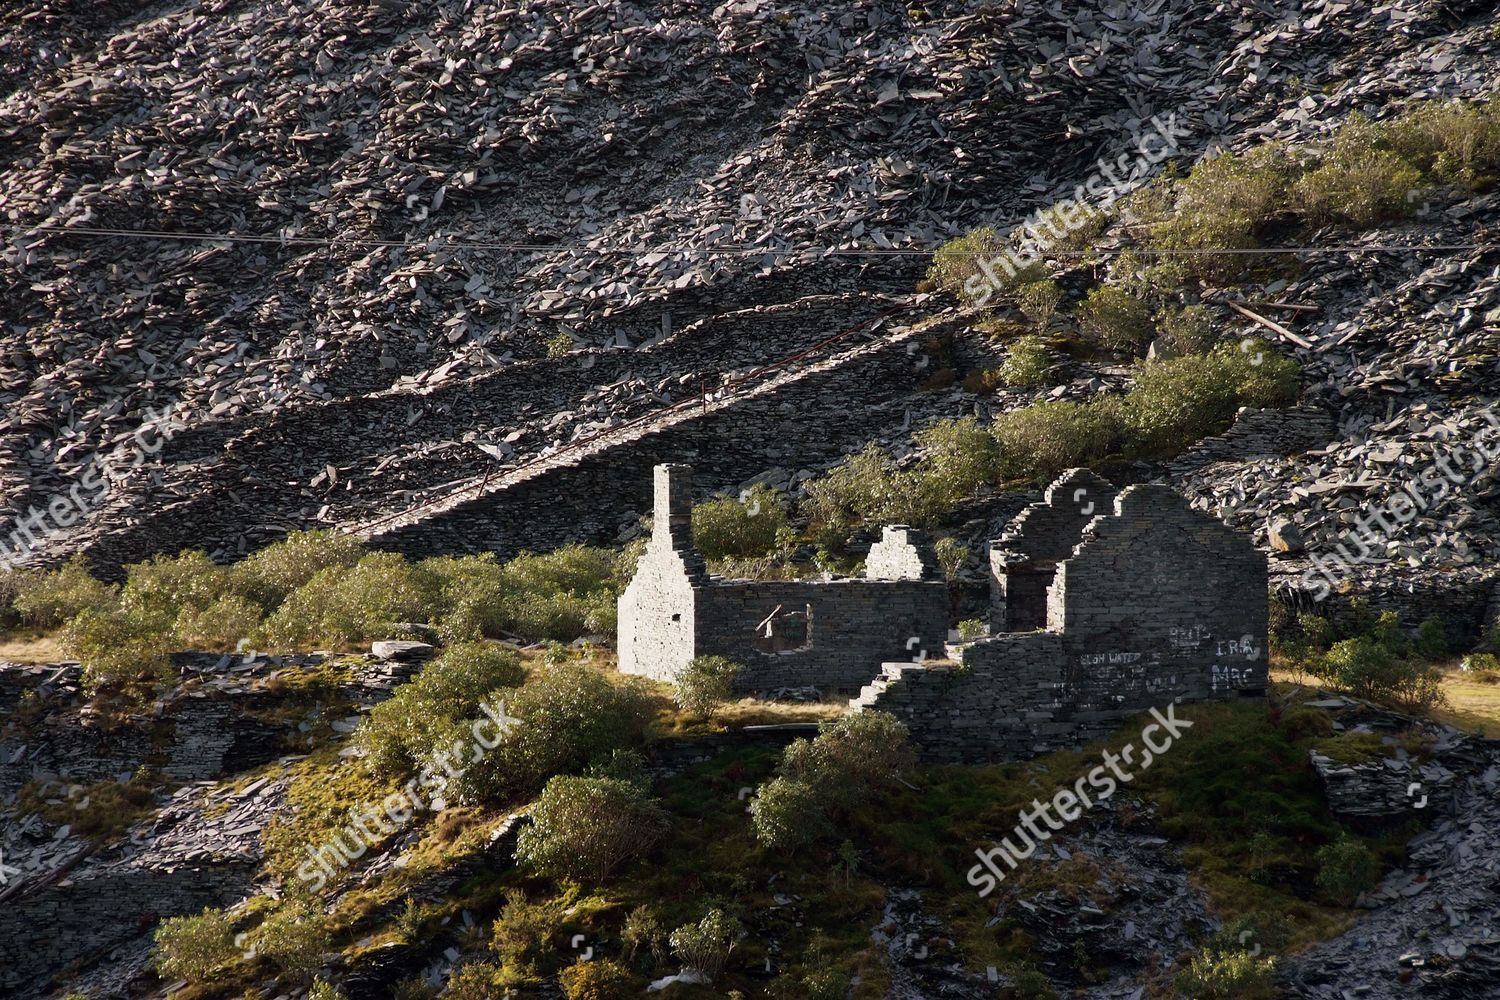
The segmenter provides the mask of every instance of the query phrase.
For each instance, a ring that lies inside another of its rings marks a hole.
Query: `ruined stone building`
[[[962,645],[957,663],[944,659],[949,600],[931,549],[921,532],[889,526],[869,552],[864,579],[758,582],[724,580],[710,576],[691,543],[691,477],[686,466],[656,467],[656,516],[647,551],[619,603],[619,660],[621,670],[670,681],[695,655],[721,654],[746,665],[739,683],[744,690],[813,685],[828,690],[861,688],[851,708],[888,711],[904,721],[927,759],[971,761],[1020,757],[1107,733],[1124,717],[1164,704],[1263,695],[1267,679],[1267,564],[1248,539],[1162,485],[1137,485],[1121,490],[1085,469],[1066,472],[990,546],[992,604],[990,637]]]
[[[889,527],[868,553],[865,578],[797,581],[737,581],[710,576],[691,539],[692,477],[687,465],[656,465],[653,531],[635,575],[618,601],[618,667],[625,672],[669,681],[696,656],[719,654],[743,664],[738,685],[747,690],[814,685],[827,690],[859,690],[887,660],[940,655],[947,635],[949,599],[933,550],[918,531]]]

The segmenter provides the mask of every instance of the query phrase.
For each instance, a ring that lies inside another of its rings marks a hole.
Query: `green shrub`
[[[626,947],[626,962],[633,961],[638,950],[643,947],[649,951],[656,963],[660,964],[666,958],[666,931],[655,911],[647,905],[641,905],[632,910],[626,917],[621,932],[621,938]]]
[[[1240,406],[1282,406],[1296,399],[1298,366],[1259,341],[1248,340],[1239,345],[1222,344],[1206,355],[1147,361],[1138,367],[1135,384],[1122,400],[1123,420],[1135,449],[1143,455],[1160,456],[1174,453],[1208,435],[1226,430]]]
[[[630,976],[626,969],[617,963],[609,960],[579,961],[563,971],[559,977],[567,1000],[623,1000],[632,994]]]
[[[896,469],[888,453],[873,443],[823,476],[808,483],[802,510],[816,526],[842,526],[861,521],[922,525],[932,522],[974,485],[968,475],[988,458],[985,454],[965,455],[948,451],[955,441],[969,437],[963,432],[935,426],[927,441],[939,450],[928,473]]]
[[[547,340],[547,356],[554,359],[563,357],[572,352],[574,345],[572,338],[565,332],[559,332]]]
[[[347,1000],[346,995],[334,985],[318,977],[314,981],[307,994],[307,1000]]]
[[[717,498],[694,506],[692,518],[693,543],[705,558],[748,557],[766,555],[776,549],[778,533],[788,526],[787,517],[779,493],[767,486],[758,483],[740,498]]]
[[[262,621],[262,612],[259,605],[245,597],[231,594],[221,597],[206,607],[199,609],[184,607],[171,627],[181,648],[236,648],[239,642],[257,633]]]
[[[944,537],[935,542],[934,549],[945,580],[952,584],[958,582],[961,571],[970,563],[972,554],[968,545],[952,537]]]
[[[758,839],[769,847],[783,849],[809,842],[832,829],[828,815],[834,810],[847,810],[859,806],[881,786],[912,765],[913,755],[906,727],[889,713],[865,710],[820,725],[820,734],[813,740],[797,739],[785,749],[778,776],[761,786],[749,807]]]
[[[322,911],[309,903],[285,903],[267,917],[250,937],[257,955],[268,958],[284,973],[309,978],[321,967],[324,955],[332,948],[330,923]]]
[[[1419,624],[1413,648],[1417,655],[1430,660],[1439,659],[1448,653],[1448,646],[1444,624],[1439,616],[1429,616]]]
[[[721,704],[731,697],[735,678],[741,669],[739,664],[723,656],[700,656],[693,659],[675,679],[675,701],[683,709],[711,718]]]
[[[464,643],[450,646],[409,683],[399,687],[391,698],[373,707],[356,731],[355,740],[367,753],[371,766],[378,774],[393,775],[410,772],[436,746],[440,735],[454,726],[467,726],[480,717],[480,703],[499,690],[522,684],[527,674],[515,652],[489,643]]]
[[[721,974],[735,946],[744,933],[739,921],[728,915],[722,909],[713,908],[699,922],[683,925],[672,932],[669,940],[673,951],[686,967],[698,971],[710,980]]]
[[[507,992],[507,984],[501,969],[492,963],[482,962],[468,962],[453,972],[442,995],[445,1000],[496,1000]]]
[[[308,583],[323,570],[353,568],[365,553],[363,544],[356,537],[329,530],[293,531],[283,540],[258,550],[229,569],[234,590],[256,602],[267,612],[274,611],[295,591]]]
[[[1292,193],[1296,203],[1309,220],[1316,224],[1339,222],[1366,229],[1384,221],[1401,218],[1410,213],[1413,205],[1409,195],[1422,184],[1421,172],[1388,147],[1383,137],[1384,129],[1356,118],[1338,130],[1328,148],[1315,167],[1302,175],[1293,185]]]
[[[873,513],[889,515],[888,522],[916,524],[931,520],[939,511],[948,509],[972,495],[980,486],[994,481],[998,473],[999,450],[992,436],[972,416],[958,419],[938,421],[916,432],[914,439],[917,446],[923,452],[924,460],[915,472],[898,478],[896,485],[898,494],[905,493],[909,498],[905,508],[898,499]]]
[[[290,595],[265,622],[262,633],[272,647],[287,648],[317,644],[339,647],[389,636],[395,622],[425,619],[431,598],[421,574],[398,553],[376,552],[364,556],[353,568],[335,567],[323,569]]]
[[[1344,832],[1336,841],[1318,850],[1316,857],[1319,868],[1315,884],[1325,898],[1338,905],[1345,906],[1352,905],[1359,894],[1374,886],[1379,874],[1379,864],[1372,852],[1362,841]]]
[[[120,595],[120,608],[139,621],[151,623],[161,630],[170,629],[181,613],[196,614],[215,604],[229,592],[229,571],[211,561],[204,551],[188,550],[173,556],[160,555],[126,567],[127,581]]]
[[[503,574],[505,596],[502,605],[508,629],[528,639],[552,639],[570,641],[588,633],[614,633],[616,600],[622,586],[616,573],[616,554],[607,549],[577,545],[567,545],[546,554],[523,553],[505,564]]]
[[[115,608],[118,598],[117,588],[95,578],[91,573],[85,556],[77,553],[58,569],[45,571],[29,570],[16,571],[10,583],[14,590],[13,606],[25,621],[39,628],[49,629],[62,625],[86,610],[104,612]]]
[[[538,791],[552,775],[580,772],[590,762],[609,758],[612,751],[641,745],[651,713],[649,699],[635,679],[617,686],[596,671],[576,662],[548,668],[504,701],[507,714],[521,721],[508,729],[495,749],[466,770],[456,785],[460,799],[498,804]],[[467,739],[468,726],[457,737]]]
[[[1018,308],[1038,329],[1044,331],[1048,328],[1062,298],[1062,288],[1050,278],[1023,284],[1016,288],[1013,294]]]
[[[828,818],[828,803],[823,800],[819,791],[807,782],[786,777],[775,777],[760,786],[748,806],[757,839],[770,850],[785,850],[797,848],[832,832],[832,826]]]
[[[1216,319],[1214,310],[1205,305],[1191,305],[1186,307],[1166,309],[1159,314],[1156,321],[1159,332],[1172,348],[1183,354],[1205,353],[1214,347],[1220,339],[1220,326]]]
[[[1110,349],[1132,351],[1145,346],[1151,338],[1153,331],[1150,308],[1147,303],[1120,289],[1107,286],[1097,286],[1089,291],[1076,311],[1079,324],[1097,342]]]
[[[1457,185],[1473,191],[1485,191],[1494,185],[1500,162],[1500,104],[1492,100],[1488,104],[1478,105],[1460,101],[1434,101],[1424,102],[1401,114],[1386,127],[1384,138],[1391,148],[1426,175],[1443,183]]]
[[[1440,674],[1433,666],[1406,657],[1390,643],[1370,633],[1335,643],[1326,654],[1310,663],[1307,669],[1316,677],[1358,697],[1387,702],[1412,711],[1426,711],[1445,703]]]
[[[67,654],[80,661],[84,668],[84,686],[91,694],[104,687],[139,681],[162,683],[171,680],[170,655],[175,639],[169,630],[161,631],[155,624],[142,621],[120,610],[83,610],[65,626],[59,636],[60,645]]]
[[[528,902],[524,892],[518,889],[509,889],[506,901],[492,927],[491,948],[499,957],[505,971],[534,975],[538,964],[555,950],[553,939],[565,916],[563,907],[557,900],[546,900],[536,903]]]
[[[221,909],[205,908],[200,914],[170,918],[163,921],[155,931],[154,965],[164,980],[184,979],[192,983],[201,983],[215,976],[239,960],[241,951],[234,944],[233,921]]]
[[[520,832],[515,854],[520,864],[552,878],[602,882],[620,866],[647,851],[664,836],[668,826],[667,816],[639,785],[623,779],[559,776],[551,778],[531,811],[531,824]]]
[[[1255,261],[1248,255],[1211,253],[1221,249],[1243,250],[1261,247],[1264,234],[1288,209],[1287,189],[1295,169],[1282,147],[1273,143],[1242,155],[1226,153],[1197,164],[1186,178],[1162,177],[1146,187],[1142,197],[1130,199],[1128,208],[1142,227],[1145,245],[1152,250],[1176,255],[1172,261],[1184,275],[1214,280],[1234,277]]]
[[[957,629],[962,640],[973,640],[982,637],[986,631],[986,625],[981,619],[966,619],[958,623]]]
[[[1205,949],[1194,955],[1175,977],[1175,984],[1181,995],[1201,1000],[1269,1000],[1276,996],[1274,981],[1275,960],[1270,957],[1258,957],[1243,949]]]
[[[1053,365],[1041,338],[1028,335],[1020,338],[1008,347],[1006,359],[1000,365],[998,371],[1007,384],[1023,387],[1034,387],[1046,384]]]
[[[1084,404],[1061,401],[1035,403],[1026,407],[997,415],[990,429],[998,445],[1002,473],[1008,477],[1036,477],[1050,479],[1067,468],[1088,465],[1102,458],[1116,446],[1118,417],[1101,401]]]
[[[1008,245],[991,227],[983,227],[947,242],[936,251],[926,277],[939,288],[956,296],[967,305],[974,307],[990,304],[996,296],[1010,292],[1019,287],[1046,278],[1045,268],[1037,261],[1027,261],[1016,267],[1005,263]],[[988,264],[988,272],[981,265],[982,259]]]

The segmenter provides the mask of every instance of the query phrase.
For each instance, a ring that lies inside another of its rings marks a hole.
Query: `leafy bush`
[[[1068,468],[1087,465],[1102,458],[1116,446],[1118,417],[1111,406],[1101,400],[1086,404],[1062,401],[1038,403],[997,415],[990,429],[998,445],[1002,473],[1008,477],[1039,477],[1049,479]]]
[[[1240,273],[1252,261],[1247,255],[1204,252],[1225,249],[1253,249],[1261,246],[1263,236],[1287,209],[1287,189],[1295,169],[1282,147],[1273,143],[1243,155],[1226,153],[1197,164],[1186,178],[1163,177],[1145,188],[1141,197],[1132,197],[1127,206],[1144,230],[1144,243],[1152,250],[1176,254],[1174,261],[1184,275],[1210,279],[1230,278]]]
[[[994,481],[998,472],[999,450],[992,436],[972,417],[937,421],[914,434],[915,444],[924,453],[924,460],[915,472],[903,477],[896,485],[912,498],[910,507],[903,509],[899,503],[889,504],[884,512],[893,515],[889,520],[899,523],[920,523],[931,519],[938,510],[946,509],[971,496],[980,485]],[[932,512],[918,508],[935,508]]]
[[[631,994],[631,981],[627,970],[617,963],[609,960],[579,961],[563,971],[559,977],[567,1000],[622,1000]]]
[[[710,718],[720,705],[731,697],[734,681],[741,668],[739,664],[723,656],[700,656],[693,659],[675,679],[675,699],[678,705],[684,709]]]
[[[967,455],[946,451],[953,442],[966,435],[935,427],[929,441],[941,451],[932,460],[936,463],[931,474],[896,469],[888,453],[873,443],[823,476],[808,483],[802,509],[815,525],[845,525],[860,521],[921,525],[931,522],[963,495],[967,480],[966,473],[985,460],[985,454]]]
[[[500,803],[538,791],[552,775],[578,772],[593,760],[607,759],[613,750],[638,746],[643,741],[646,725],[652,715],[648,698],[634,678],[617,687],[598,672],[578,663],[552,666],[506,699],[506,712],[521,722],[510,727],[494,750],[466,770],[457,784],[458,796],[465,801]]]
[[[320,909],[306,903],[288,903],[273,911],[254,932],[251,938],[257,955],[270,959],[282,972],[308,978],[321,967],[324,954],[331,949],[331,932],[329,922]]]
[[[639,785],[623,779],[561,776],[551,778],[531,811],[531,824],[520,833],[515,854],[521,864],[549,877],[602,882],[621,865],[650,849],[665,833],[669,823],[665,814]]]
[[[574,343],[571,337],[565,332],[559,332],[546,341],[547,357],[556,359],[568,355],[573,349]]]
[[[1357,118],[1340,128],[1316,167],[1302,175],[1293,186],[1292,193],[1302,212],[1314,223],[1340,222],[1363,228],[1410,214],[1413,206],[1408,196],[1422,184],[1422,172],[1388,147],[1383,135],[1384,129]]]
[[[1384,139],[1404,160],[1435,180],[1477,191],[1487,190],[1494,185],[1500,162],[1500,104],[1492,100],[1488,104],[1478,105],[1460,101],[1436,101],[1424,102],[1401,114],[1386,128]]]
[[[503,574],[505,593],[502,606],[507,628],[529,639],[554,639],[570,641],[588,632],[612,634],[615,628],[616,600],[622,585],[616,570],[616,554],[607,549],[577,545],[568,545],[543,555],[524,553],[505,563]]]
[[[71,620],[60,633],[59,642],[65,652],[83,664],[85,688],[91,693],[103,687],[144,680],[161,683],[171,679],[170,656],[174,643],[172,634],[119,610],[84,610]]]
[[[1134,385],[1122,400],[1123,419],[1135,449],[1145,455],[1172,454],[1209,434],[1225,430],[1240,406],[1280,406],[1296,398],[1298,365],[1274,352],[1267,343],[1250,340],[1238,345],[1222,344],[1206,355],[1146,361],[1139,367]]]
[[[11,582],[14,592],[13,605],[22,618],[36,627],[48,629],[64,624],[86,610],[101,612],[111,610],[116,606],[118,596],[116,588],[97,579],[91,574],[86,557],[78,553],[60,567],[49,571],[26,570],[16,571]]]
[[[134,618],[161,630],[170,629],[181,613],[196,614],[215,604],[229,592],[229,571],[211,561],[204,551],[188,549],[175,556],[157,555],[143,562],[126,567],[127,581],[120,595],[120,608]]]
[[[307,994],[307,1000],[347,1000],[346,995],[334,985],[320,978],[315,979]]]
[[[198,914],[165,919],[157,928],[155,934],[154,964],[164,980],[184,979],[195,984],[211,978],[240,959],[240,951],[234,944],[233,921],[223,910],[208,907]]]
[[[707,558],[750,557],[768,554],[776,547],[778,533],[787,527],[787,517],[779,493],[767,486],[758,483],[741,498],[717,498],[694,506],[692,518],[693,545]]]
[[[505,970],[533,974],[537,966],[554,948],[552,940],[564,917],[563,907],[556,900],[546,900],[536,903],[528,902],[523,891],[511,888],[507,893],[507,901],[492,926],[491,949],[498,955]]]
[[[1321,848],[1316,855],[1319,868],[1315,884],[1326,898],[1338,905],[1351,906],[1358,895],[1374,885],[1379,874],[1379,865],[1374,855],[1362,841],[1344,832],[1338,840]]]
[[[378,774],[392,775],[410,772],[433,748],[445,727],[470,723],[479,717],[481,702],[499,689],[516,687],[524,682],[526,673],[515,653],[497,645],[476,642],[450,645],[412,681],[398,688],[391,698],[375,706],[362,721],[355,737]]]
[[[960,638],[964,640],[978,639],[984,635],[986,630],[986,625],[981,619],[967,619],[959,622],[957,628]]]
[[[1143,301],[1120,289],[1107,286],[1097,286],[1089,291],[1076,311],[1079,324],[1095,341],[1110,349],[1132,351],[1142,347],[1150,340],[1153,331],[1149,306]]]
[[[1179,353],[1188,354],[1204,353],[1216,345],[1220,338],[1220,328],[1215,318],[1214,310],[1205,305],[1192,305],[1184,307],[1165,310],[1158,315],[1156,323],[1161,336]]]
[[[1416,655],[1432,660],[1442,657],[1449,651],[1444,624],[1439,616],[1429,616],[1419,624],[1416,637],[1413,643],[1413,650]]]
[[[230,568],[233,589],[257,603],[267,612],[274,611],[295,591],[308,583],[323,570],[348,569],[354,567],[365,553],[363,544],[355,537],[328,530],[293,531],[285,539],[258,550]]]
[[[1013,386],[1032,387],[1046,384],[1053,365],[1041,338],[1028,335],[1020,338],[1009,346],[1006,358],[997,370],[1005,382]]]
[[[178,645],[183,648],[236,648],[239,642],[257,633],[262,622],[262,612],[259,605],[245,597],[230,594],[221,597],[206,607],[199,609],[184,607],[178,615],[172,627]]]
[[[1014,296],[1018,309],[1040,330],[1046,331],[1062,298],[1062,288],[1050,278],[1023,284],[1015,289]]]
[[[778,775],[760,786],[749,806],[757,838],[765,846],[773,850],[784,850],[799,847],[831,832],[832,826],[828,818],[828,803],[824,801],[819,790],[807,782]]]
[[[710,980],[721,974],[734,948],[744,932],[739,922],[719,908],[713,908],[698,922],[684,925],[671,932],[670,943],[673,951],[686,967],[698,971]]]
[[[806,843],[831,830],[829,812],[855,808],[869,798],[879,786],[912,765],[913,754],[905,725],[887,713],[865,710],[820,725],[820,734],[812,741],[797,739],[785,749],[778,776],[762,786],[749,806],[758,839],[769,847],[786,848]]]
[[[962,570],[970,562],[972,554],[968,545],[952,537],[944,537],[935,542],[934,549],[945,580],[951,584],[957,581]]]
[[[626,917],[621,932],[621,938],[627,949],[626,960],[633,961],[637,951],[642,947],[646,948],[659,965],[666,957],[666,934],[665,929],[655,911],[647,905],[641,905],[632,910]]]
[[[265,622],[262,632],[271,645],[284,648],[319,643],[335,647],[382,638],[390,633],[395,622],[424,619],[431,599],[421,574],[398,553],[376,552],[364,556],[353,568],[333,567],[322,569],[289,596]]]
[[[967,305],[976,307],[989,304],[996,295],[1007,293],[1023,285],[1045,278],[1045,270],[1038,261],[1030,261],[1018,268],[1004,263],[1008,246],[992,227],[983,227],[947,242],[936,251],[926,277],[939,288],[957,296]],[[987,271],[981,261],[989,267]]]
[[[1205,949],[1193,956],[1175,977],[1175,984],[1181,995],[1201,1000],[1269,1000],[1276,996],[1273,975],[1276,961],[1270,957],[1258,957],[1243,949]]]

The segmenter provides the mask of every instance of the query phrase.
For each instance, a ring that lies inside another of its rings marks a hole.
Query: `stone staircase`
[[[929,669],[922,663],[907,661],[895,661],[881,663],[881,673],[870,682],[862,687],[859,695],[849,701],[850,711],[859,711],[864,709],[878,707],[880,696],[893,685],[901,683],[904,675],[912,671]]]

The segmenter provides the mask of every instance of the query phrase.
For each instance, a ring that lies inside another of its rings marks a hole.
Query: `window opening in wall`
[[[812,648],[813,640],[812,629],[813,607],[809,604],[800,609],[789,610],[783,605],[778,605],[755,626],[753,641],[755,647],[763,652],[772,653],[798,652]]]

